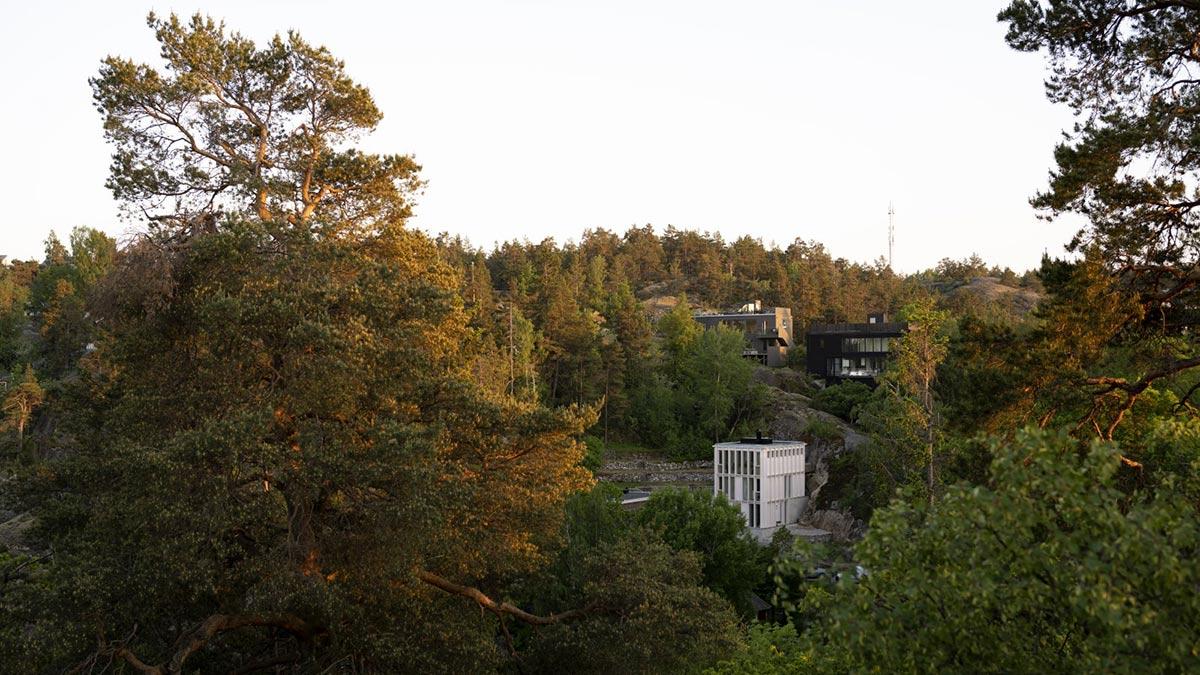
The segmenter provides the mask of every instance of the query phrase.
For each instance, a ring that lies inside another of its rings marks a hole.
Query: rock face
[[[848,542],[860,539],[866,533],[866,525],[846,512],[835,510],[818,510],[810,513],[805,521],[811,526],[830,533],[830,538],[836,542]]]
[[[35,551],[26,544],[24,535],[35,523],[35,519],[30,513],[22,513],[16,514],[5,512],[0,515],[3,520],[0,524],[0,552],[7,552],[13,554],[29,555]]]
[[[935,282],[929,285],[932,289],[941,293],[949,304],[964,308],[982,308],[989,314],[1014,318],[1023,318],[1035,308],[1043,297],[1039,292],[1030,288],[1021,288],[1003,284],[999,278],[988,276],[978,276],[967,281]]]
[[[799,394],[805,397],[810,396],[818,389],[808,374],[796,371],[791,368],[777,368],[759,367],[754,371],[753,380],[786,393]]]
[[[828,482],[829,464],[834,457],[845,451],[855,451],[865,443],[867,439],[847,423],[832,414],[810,408],[810,399],[806,396],[772,388],[770,392],[772,396],[770,407],[771,413],[769,431],[773,438],[804,440],[807,444],[806,454],[807,470],[806,490],[811,502],[815,502],[821,488]],[[814,433],[814,423],[819,423],[821,434]]]
[[[867,442],[867,438],[838,417],[810,407],[811,399],[806,396],[771,387],[771,417],[769,431],[774,438],[798,439],[806,441],[806,492],[810,509],[819,502],[818,497],[822,488],[828,483],[830,466],[833,459],[841,453],[856,451]],[[832,510],[806,511],[801,516],[801,522],[812,527],[829,532],[833,541],[844,542],[856,540],[866,532],[865,524],[843,511]]]

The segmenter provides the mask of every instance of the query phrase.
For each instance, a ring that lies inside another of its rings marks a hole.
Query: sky
[[[428,183],[411,224],[432,233],[450,232],[486,248],[508,239],[577,241],[584,229],[601,227],[620,232],[645,224],[718,232],[728,241],[747,234],[784,247],[797,238],[822,242],[834,256],[867,263],[887,254],[888,203],[895,204],[895,269],[908,273],[976,253],[990,263],[1022,270],[1036,266],[1044,252],[1058,255],[1079,224],[1076,220],[1040,221],[1027,200],[1046,185],[1054,146],[1072,121],[1068,111],[1045,100],[1043,56],[1013,52],[1003,41],[1005,27],[994,20],[1004,1],[958,0],[819,2],[808,0],[742,2],[397,0],[389,2],[219,1],[193,2],[8,2],[0,28],[0,86],[6,100],[0,108],[0,183],[10,198],[0,216],[0,253],[13,258],[41,257],[46,235],[86,224],[125,239],[143,225],[122,219],[105,185],[110,155],[87,81],[109,53],[157,64],[158,50],[144,15],[204,12],[260,43],[290,28],[344,60],[350,77],[369,87],[385,119],[363,144],[368,150],[414,154]]]

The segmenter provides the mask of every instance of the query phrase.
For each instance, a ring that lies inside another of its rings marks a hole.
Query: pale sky
[[[369,87],[385,116],[368,149],[415,154],[429,183],[412,224],[433,233],[449,231],[490,249],[494,241],[514,238],[576,240],[585,228],[602,227],[622,232],[634,223],[717,231],[730,241],[744,233],[784,246],[798,237],[823,242],[834,255],[865,262],[886,254],[887,205],[897,210],[895,268],[908,272],[976,252],[989,262],[1021,269],[1035,266],[1043,252],[1059,253],[1078,223],[1038,221],[1027,199],[1045,186],[1054,144],[1071,121],[1068,112],[1044,100],[1042,56],[1013,52],[1003,42],[1004,26],[994,20],[1004,0],[703,2],[646,0],[562,1],[225,2],[6,2],[1,23],[0,182],[8,199],[0,220],[0,255],[41,258],[43,241],[52,228],[64,239],[73,225],[92,225],[119,236],[141,226],[120,219],[105,183],[109,156],[87,82],[107,53],[157,63],[157,46],[143,19],[147,11],[209,14],[260,43],[291,27],[345,61],[351,78]]]

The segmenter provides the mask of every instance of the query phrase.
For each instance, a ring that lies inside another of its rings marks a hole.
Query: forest
[[[1199,122],[1200,4],[1183,0],[1014,0],[998,14],[1013,50],[1046,54],[1046,95],[1080,120],[1054,149],[1055,169],[1030,203],[1044,217],[1083,216],[1065,255],[1017,272],[973,256],[912,274],[832,256],[819,241],[771,242],[670,227],[590,228],[569,241],[509,239],[492,247],[408,227],[426,178],[413,156],[368,153],[360,143],[383,119],[370,92],[335,55],[290,31],[259,45],[208,16],[148,16],[160,63],[107,57],[89,83],[113,157],[107,188],[140,230],[122,241],[87,226],[48,237],[42,259],[0,261],[0,672],[251,673],[502,672],[506,673],[1189,672],[1200,670],[1200,266]],[[853,535],[815,544],[780,533],[765,545],[753,539],[736,507],[712,490],[656,489],[640,510],[625,510],[603,467],[629,453],[683,463],[711,460],[713,444],[779,426],[781,400],[808,410],[802,440],[831,450],[818,506],[858,523]],[[755,302],[791,309],[798,335],[814,323],[860,322],[880,311],[907,323],[877,384],[821,384],[805,373],[803,341],[775,375],[744,358],[741,332],[702,329],[692,314]],[[766,598],[774,609],[764,619],[751,598]]]

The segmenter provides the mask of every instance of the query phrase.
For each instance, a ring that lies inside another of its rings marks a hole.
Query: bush
[[[835,441],[844,439],[842,432],[835,424],[826,420],[814,417],[808,421],[801,434],[811,439],[818,439],[826,441]]]
[[[786,361],[786,366],[795,370],[802,372],[806,372],[806,347],[802,344],[795,344],[788,349]]]
[[[580,464],[594,474],[599,470],[603,463],[604,449],[604,444],[601,439],[593,435],[585,435],[582,440],[586,446],[586,453]]]
[[[845,579],[835,587],[821,624],[813,629],[813,642],[832,652],[843,651],[848,663],[839,672],[1196,672],[1200,665],[1194,626],[1200,625],[1200,597],[1193,591],[1200,583],[1200,530],[1194,503],[1169,484],[1152,494],[1126,495],[1117,486],[1122,464],[1115,445],[1095,442],[1085,452],[1068,434],[1032,430],[994,441],[988,486],[952,485],[932,506],[920,499],[898,499],[874,514],[869,532],[853,553],[868,574],[856,581]]]
[[[850,381],[826,387],[813,396],[811,406],[815,408],[835,415],[849,422],[853,422],[856,414],[855,409],[870,398],[873,390],[865,384]]]

